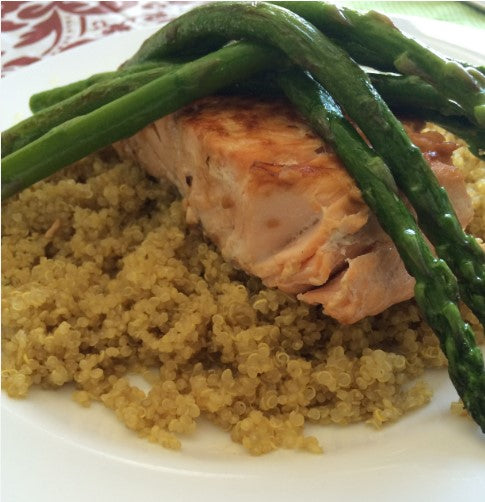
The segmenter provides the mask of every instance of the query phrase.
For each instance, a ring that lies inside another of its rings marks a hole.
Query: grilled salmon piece
[[[359,190],[332,149],[313,133],[307,124],[285,101],[238,97],[208,97],[155,122],[130,138],[119,142],[116,146],[121,155],[134,158],[153,176],[167,179],[177,186],[185,202],[188,223],[201,223],[206,233],[219,247],[224,257],[247,272],[260,277],[266,285],[297,295],[303,301],[322,304],[325,313],[344,323],[353,323],[366,316],[377,314],[393,304],[412,297],[414,281],[406,272],[394,246],[364,202]],[[449,190],[462,224],[466,225],[473,216],[463,177],[451,163],[450,156],[456,146],[446,142],[437,132],[420,133],[418,125],[412,122],[406,126],[412,138],[423,150],[442,185]]]

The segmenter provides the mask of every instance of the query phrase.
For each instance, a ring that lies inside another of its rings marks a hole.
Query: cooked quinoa
[[[297,448],[317,453],[323,451],[315,437],[305,435],[304,423],[345,424],[363,421],[378,427],[430,401],[431,390],[420,378],[426,368],[444,367],[446,362],[435,337],[413,302],[403,303],[353,325],[343,326],[321,314],[321,308],[308,306],[283,293],[265,288],[257,278],[249,277],[223,260],[214,246],[204,238],[201,229],[186,226],[183,205],[172,188],[147,177],[140,168],[127,161],[120,162],[110,149],[85,159],[9,201],[3,206],[2,284],[2,386],[11,397],[25,397],[33,384],[51,390],[71,383],[75,401],[86,407],[96,400],[112,410],[127,427],[143,437],[172,449],[181,448],[180,438],[195,431],[198,416],[204,415],[254,455],[280,448]],[[455,161],[466,177],[475,211],[470,230],[482,239],[485,235],[485,166],[461,147],[455,154]],[[147,380],[148,393],[130,382],[136,373]],[[468,310],[464,313],[483,342],[483,330]]]

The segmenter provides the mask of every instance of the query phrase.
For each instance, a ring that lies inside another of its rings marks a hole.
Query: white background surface
[[[291,451],[280,451],[261,457],[250,457],[224,433],[203,422],[194,436],[182,440],[182,451],[173,452],[139,439],[120,424],[111,412],[96,404],[87,410],[72,402],[69,388],[59,392],[34,391],[26,401],[10,400],[2,392],[2,502],[83,502],[184,501],[213,502],[249,500],[254,501],[346,501],[363,500],[384,501],[485,501],[485,437],[471,421],[450,415],[449,404],[457,398],[445,372],[428,373],[425,378],[431,382],[435,395],[430,405],[379,431],[364,425],[308,428],[306,432],[316,434],[324,446],[325,454],[320,456]],[[117,35],[71,50],[16,72],[1,81],[1,130],[28,115],[28,97],[35,92],[117,67],[153,30]],[[483,32],[447,23],[401,17],[399,25],[444,53],[474,63],[485,62],[478,49],[485,47]]]

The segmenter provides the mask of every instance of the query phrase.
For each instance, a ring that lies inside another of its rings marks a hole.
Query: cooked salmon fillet
[[[245,271],[261,278],[265,284],[296,295],[305,302],[323,305],[324,313],[348,324],[381,312],[391,305],[413,297],[414,281],[407,273],[394,246],[364,202],[359,190],[332,149],[313,133],[307,124],[285,101],[238,97],[209,97],[157,121],[116,146],[121,155],[135,158],[153,177],[166,178],[176,185],[184,200],[188,223],[201,223],[206,233],[220,249],[224,257]],[[422,149],[441,185],[448,190],[462,225],[466,225],[473,216],[463,177],[449,159],[455,147],[436,132],[421,133],[417,124],[411,122],[406,126],[413,141]]]

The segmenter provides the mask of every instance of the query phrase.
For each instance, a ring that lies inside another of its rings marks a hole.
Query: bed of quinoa
[[[407,302],[351,326],[342,326],[321,314],[321,308],[307,306],[280,292],[268,289],[224,261],[213,245],[204,239],[201,229],[185,226],[183,205],[172,188],[147,177],[137,165],[119,161],[111,149],[87,158],[4,204],[2,223],[2,386],[11,397],[25,397],[32,385],[52,390],[71,383],[74,399],[85,407],[96,401],[111,409],[118,419],[140,436],[169,448],[179,449],[184,435],[195,432],[198,417],[205,416],[253,454],[262,454],[278,448],[296,448],[316,452],[323,451],[315,437],[305,435],[304,423],[347,424],[363,421],[378,427],[430,401],[432,391],[420,378],[426,368],[443,367],[446,363],[435,336],[423,321],[414,302]],[[476,213],[469,230],[483,239],[485,232],[485,166],[462,148],[455,153],[455,162],[465,174]],[[129,382],[134,373],[145,378],[151,389],[147,392]],[[483,342],[483,331],[468,311],[463,312]]]

